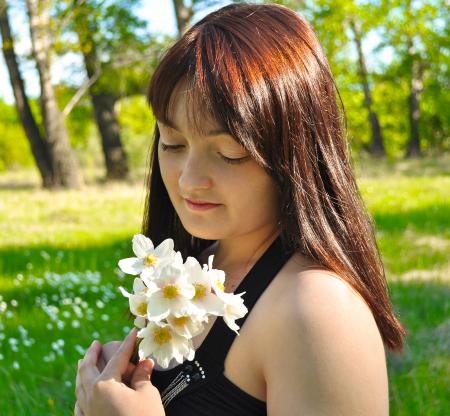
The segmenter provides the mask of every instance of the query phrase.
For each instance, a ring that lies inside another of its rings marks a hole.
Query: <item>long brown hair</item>
[[[371,309],[385,344],[392,351],[402,351],[405,330],[394,314],[371,220],[367,214],[358,190],[350,162],[342,101],[337,105],[337,91],[328,62],[313,29],[305,19],[286,7],[273,4],[241,4],[227,5],[209,14],[193,26],[164,54],[150,82],[148,100],[157,119],[166,122],[170,119],[175,90],[183,81],[187,86],[188,117],[197,131],[203,132],[202,120],[208,115],[231,134],[275,180],[281,195],[282,231],[281,238],[286,249],[300,251],[344,279],[361,294]],[[181,224],[162,181],[158,160],[159,129],[156,125],[147,184],[148,190],[142,231],[157,244],[166,238],[174,238],[176,249],[184,255],[197,255],[212,242],[189,235]]]

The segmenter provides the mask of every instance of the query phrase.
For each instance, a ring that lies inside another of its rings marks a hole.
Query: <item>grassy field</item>
[[[113,184],[105,187],[93,180],[83,191],[60,191],[52,193],[38,189],[35,173],[31,172],[0,174],[0,415],[70,415],[74,402],[74,383],[77,361],[94,337],[102,341],[122,338],[131,326],[127,318],[127,302],[117,291],[119,284],[130,288],[131,282],[116,267],[118,259],[132,255],[130,242],[132,235],[139,232],[144,200],[143,180],[138,178],[126,185]],[[450,357],[450,185],[449,158],[437,161],[424,160],[398,164],[360,161],[357,166],[359,181],[365,201],[376,222],[378,240],[386,265],[391,296],[399,316],[409,332],[404,355],[388,354],[390,385],[391,415],[447,415],[450,407]]]

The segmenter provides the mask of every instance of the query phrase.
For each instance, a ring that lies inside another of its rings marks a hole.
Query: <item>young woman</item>
[[[245,416],[343,415],[386,416],[389,410],[385,348],[401,352],[405,331],[393,313],[372,226],[365,211],[351,170],[342,115],[336,101],[336,87],[326,58],[310,24],[292,10],[275,4],[242,4],[223,7],[202,19],[168,50],[152,77],[148,98],[157,120],[148,186],[149,190],[143,232],[157,244],[166,238],[174,238],[176,249],[205,263],[209,254],[214,254],[214,266],[226,272],[225,291],[240,293],[245,290],[244,301],[250,312],[237,323],[241,326],[239,338],[220,319],[210,321],[204,332],[195,338],[196,361],[186,362],[166,372],[152,370],[152,361],[145,360],[135,366],[129,362],[136,338],[135,330],[124,341],[104,345],[94,342],[78,365],[76,414],[94,415]]]

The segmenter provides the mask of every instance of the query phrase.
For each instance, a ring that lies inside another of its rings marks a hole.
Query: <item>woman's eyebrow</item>
[[[165,126],[177,131],[177,132],[181,133],[181,131],[172,120],[167,119],[163,122],[157,119],[158,123],[159,123]],[[206,131],[206,136],[215,136],[219,135],[228,134],[229,136],[230,133],[222,128],[217,128],[219,129],[214,129],[207,132]]]

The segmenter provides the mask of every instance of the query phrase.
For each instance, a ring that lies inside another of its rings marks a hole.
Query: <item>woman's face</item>
[[[185,94],[180,92],[174,102],[173,120],[170,127],[157,120],[160,136],[158,154],[162,178],[172,203],[186,231],[197,238],[219,240],[245,235],[269,227],[274,227],[279,219],[279,202],[277,189],[273,180],[250,156],[248,152],[227,133],[221,132],[217,123],[205,120],[208,133],[204,137],[195,132],[187,122]],[[215,205],[201,205],[194,202],[211,203]]]

